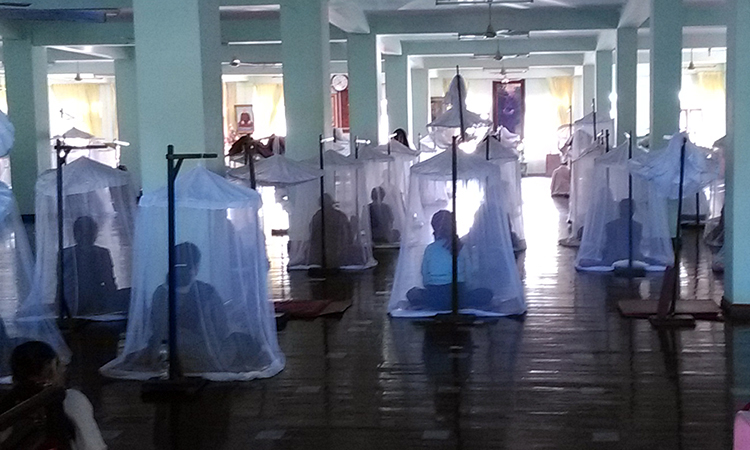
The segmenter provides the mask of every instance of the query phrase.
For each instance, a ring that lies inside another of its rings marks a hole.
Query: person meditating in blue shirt
[[[414,287],[407,292],[407,298],[412,309],[423,309],[441,311],[451,310],[452,296],[453,261],[452,256],[452,213],[446,210],[440,210],[434,214],[431,220],[435,241],[426,247],[421,265],[422,279],[424,288]],[[493,294],[489,289],[483,288],[468,290],[467,285],[467,276],[471,271],[469,257],[462,243],[458,239],[458,268],[457,275],[459,302],[459,308],[470,308],[481,309],[491,301]]]

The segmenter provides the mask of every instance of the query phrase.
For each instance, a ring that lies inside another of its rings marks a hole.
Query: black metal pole
[[[248,169],[249,175],[250,185],[253,190],[256,190],[257,185],[253,156],[249,152],[248,146],[244,145],[245,164]]]
[[[486,142],[486,160],[489,161],[490,159],[490,140],[491,136],[492,135],[488,134]]]
[[[675,314],[676,302],[679,297],[679,284],[680,274],[679,267],[681,251],[681,219],[683,204],[684,174],[685,168],[686,146],[687,137],[683,139],[680,156],[680,172],[678,192],[678,205],[676,226],[677,224],[674,253],[675,255],[674,265],[675,273],[673,295],[669,310],[669,315]]]
[[[358,159],[359,149],[359,141],[358,136],[355,136],[354,141],[354,148],[355,152],[354,153],[355,159]]]
[[[457,149],[456,136],[453,136],[452,143],[452,187],[453,191],[452,202],[452,220],[451,224],[452,238],[451,244],[452,262],[452,314],[457,315],[459,310],[458,269],[458,255],[459,249],[457,231],[457,213],[456,209],[457,205]]]
[[[592,111],[593,131],[593,136],[596,137],[597,135],[597,127],[596,106],[596,99],[592,99]]]
[[[57,139],[55,147],[57,160],[56,174],[57,192],[57,221],[58,243],[57,268],[57,296],[59,303],[59,319],[63,319],[71,316],[70,311],[65,298],[63,269],[64,261],[63,255],[64,251],[64,220],[63,215],[64,211],[63,204],[64,199],[63,192],[63,167],[66,163],[67,155],[69,150],[64,149],[61,140]]]
[[[188,154],[174,155],[174,145],[168,145],[166,158],[168,181],[167,186],[168,236],[168,331],[169,369],[168,373],[170,382],[184,377],[178,351],[178,341],[176,319],[177,315],[176,292],[176,273],[175,269],[176,259],[175,251],[176,239],[175,212],[175,181],[184,159],[216,158],[217,154]]]
[[[174,145],[168,145],[167,153],[168,179],[167,191],[168,199],[168,307],[168,337],[169,359],[169,370],[168,374],[170,380],[175,380],[182,377],[182,372],[177,351],[177,332],[176,317],[177,313],[176,296],[175,245],[176,245],[175,218],[175,181],[177,170],[173,157],[174,155]]]
[[[321,215],[321,248],[322,252],[321,257],[321,266],[324,271],[327,267],[326,244],[326,233],[325,210],[325,204],[324,197],[325,193],[324,176],[324,172],[320,178],[320,193]],[[324,169],[324,142],[323,135],[319,134],[319,167],[322,172]]]
[[[629,269],[633,269],[633,255],[634,251],[633,246],[633,201],[632,180],[632,176],[629,172],[628,177],[628,190],[629,208],[628,233],[629,253],[628,257],[629,265]],[[632,146],[633,142],[632,137],[632,131],[628,136],[628,161],[632,160]]]
[[[459,118],[460,130],[461,134],[460,134],[462,142],[465,140],[465,127],[463,113],[463,94],[461,86],[462,78],[459,72],[459,66],[456,66],[457,90],[458,90],[459,104],[458,106],[459,110]]]

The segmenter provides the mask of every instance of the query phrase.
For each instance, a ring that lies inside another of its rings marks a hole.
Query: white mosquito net
[[[9,356],[15,346],[28,340],[38,340],[46,342],[51,345],[65,362],[69,361],[70,353],[53,321],[44,317],[29,318],[24,320],[19,320],[18,313],[19,307],[27,297],[31,289],[33,276],[33,259],[26,232],[20,218],[12,192],[6,184],[0,182],[0,331],[0,381],[10,381]]]
[[[7,156],[13,146],[15,133],[15,129],[5,113],[0,110],[0,158]]]
[[[308,269],[312,267],[321,267],[323,260],[323,236],[325,236],[325,263],[327,268],[339,268],[349,270],[361,270],[373,267],[377,264],[372,254],[372,245],[368,203],[369,196],[365,186],[365,176],[362,163],[351,157],[346,157],[332,150],[324,151],[324,181],[325,193],[323,197],[324,208],[321,209],[320,187],[312,188],[306,185],[299,185],[289,189],[290,208],[295,211],[294,216],[290,217],[289,236],[289,270]],[[313,167],[319,167],[319,158],[306,161]]]
[[[135,193],[127,172],[109,167],[84,157],[63,166],[63,265],[62,270],[64,306],[70,316],[95,320],[116,320],[126,318],[131,280],[131,265],[135,210]],[[61,302],[57,297],[58,234],[57,215],[57,177],[55,169],[40,174],[36,184],[36,242],[37,254],[33,289],[24,307],[24,314],[45,309],[49,315],[59,315]]]
[[[284,234],[288,235],[292,223],[296,226],[315,213],[310,211],[312,206],[305,204],[305,193],[319,192],[320,178],[324,171],[305,163],[298,162],[277,154],[255,162],[255,167],[257,190],[260,194],[263,202],[261,210],[262,223],[267,242],[284,241],[281,245],[272,245],[266,248],[270,252],[278,249],[278,252],[269,255],[273,265],[278,260],[283,268],[288,262],[287,238]],[[249,169],[246,165],[228,171],[228,179],[250,188]]]
[[[652,151],[630,160],[630,172],[652,182],[655,186],[660,195],[673,200],[679,198],[681,157],[681,149],[684,141],[685,145],[685,153],[684,176],[682,192],[684,198],[694,197],[719,177],[719,163],[717,159],[710,157],[710,152],[697,146],[688,140],[684,133],[680,133],[673,136],[665,149]]]
[[[500,139],[489,134],[477,147],[476,154],[483,154],[493,163],[500,167],[501,179],[500,199],[503,203],[503,208],[510,217],[510,228],[514,251],[522,251],[526,249],[526,245],[523,221],[521,182],[521,170],[518,151],[512,145],[510,140],[503,141],[502,130],[508,131],[502,128],[499,135]]]
[[[637,267],[650,271],[660,271],[672,264],[674,257],[669,229],[666,201],[649,181],[634,176],[630,181],[628,144],[626,143],[595,159],[593,174],[592,201],[586,219],[582,238],[576,260],[576,269],[587,271],[609,271],[618,266]],[[644,150],[637,148],[632,150],[635,157],[645,154]]]
[[[707,189],[709,202],[709,215],[706,221],[704,231],[704,239],[707,244],[712,247],[722,247],[724,242],[724,212],[725,190],[725,170],[724,147],[725,137],[716,141],[713,146],[712,157],[718,161],[719,167],[719,177],[709,185]]]
[[[571,184],[569,202],[569,220],[571,224],[571,235],[559,242],[564,245],[578,245],[582,236],[586,214],[590,206],[592,191],[594,163],[597,158],[605,153],[606,145],[595,139],[584,149],[578,153],[573,152],[570,163],[571,179]],[[583,140],[586,136],[585,132],[578,130],[574,138],[574,142]]]
[[[175,188],[176,215],[177,335],[178,354],[185,374],[201,376],[216,381],[245,380],[274,376],[284,368],[285,360],[277,342],[275,319],[267,288],[268,262],[266,258],[265,241],[259,222],[260,196],[251,189],[232,183],[202,167],[198,167],[177,177]],[[163,188],[142,197],[139,206],[134,256],[133,291],[125,345],[122,355],[101,368],[101,373],[110,377],[143,380],[162,375],[165,369],[158,355],[168,336],[168,288],[167,284],[168,258],[167,189]]]
[[[508,213],[504,209],[501,197],[502,181],[499,168],[479,154],[467,154],[458,151],[457,228],[462,245],[458,256],[459,306],[461,311],[484,316],[519,315],[526,311],[523,290],[512,247]],[[411,168],[409,198],[407,207],[408,219],[401,245],[388,310],[393,317],[428,317],[451,311],[452,260],[450,246],[450,213],[446,213],[452,206],[452,152],[444,152]]]
[[[395,140],[391,139],[387,144],[366,147],[358,152],[358,160],[362,162],[365,176],[365,187],[370,196],[370,201],[368,205],[373,244],[381,246],[397,245],[403,232],[406,211],[405,202],[408,185],[408,177],[409,169],[416,161],[418,156],[417,152]]]

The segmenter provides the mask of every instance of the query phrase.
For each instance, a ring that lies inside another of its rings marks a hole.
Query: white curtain
[[[528,164],[529,173],[544,173],[546,155],[557,151],[557,130],[560,120],[558,112],[558,102],[550,90],[550,82],[546,79],[526,79],[526,98],[525,102],[526,106],[524,132],[524,156]]]

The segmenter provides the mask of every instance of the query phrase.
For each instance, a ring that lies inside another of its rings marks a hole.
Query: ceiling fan
[[[481,33],[459,33],[458,38],[461,40],[477,40],[492,39],[500,37],[528,37],[529,33],[527,31],[509,30],[510,29],[502,30],[496,30],[492,24],[492,2],[488,2],[488,25],[485,31]]]
[[[241,67],[276,67],[281,64],[275,63],[254,63],[242,62],[238,57],[234,56],[229,62],[222,62],[222,65],[227,65],[234,68]]]
[[[518,58],[527,58],[529,55],[528,51],[527,53],[503,54],[500,50],[500,45],[498,45],[497,51],[493,54],[474,54],[474,59],[487,59],[491,60],[500,61],[505,59]]]

